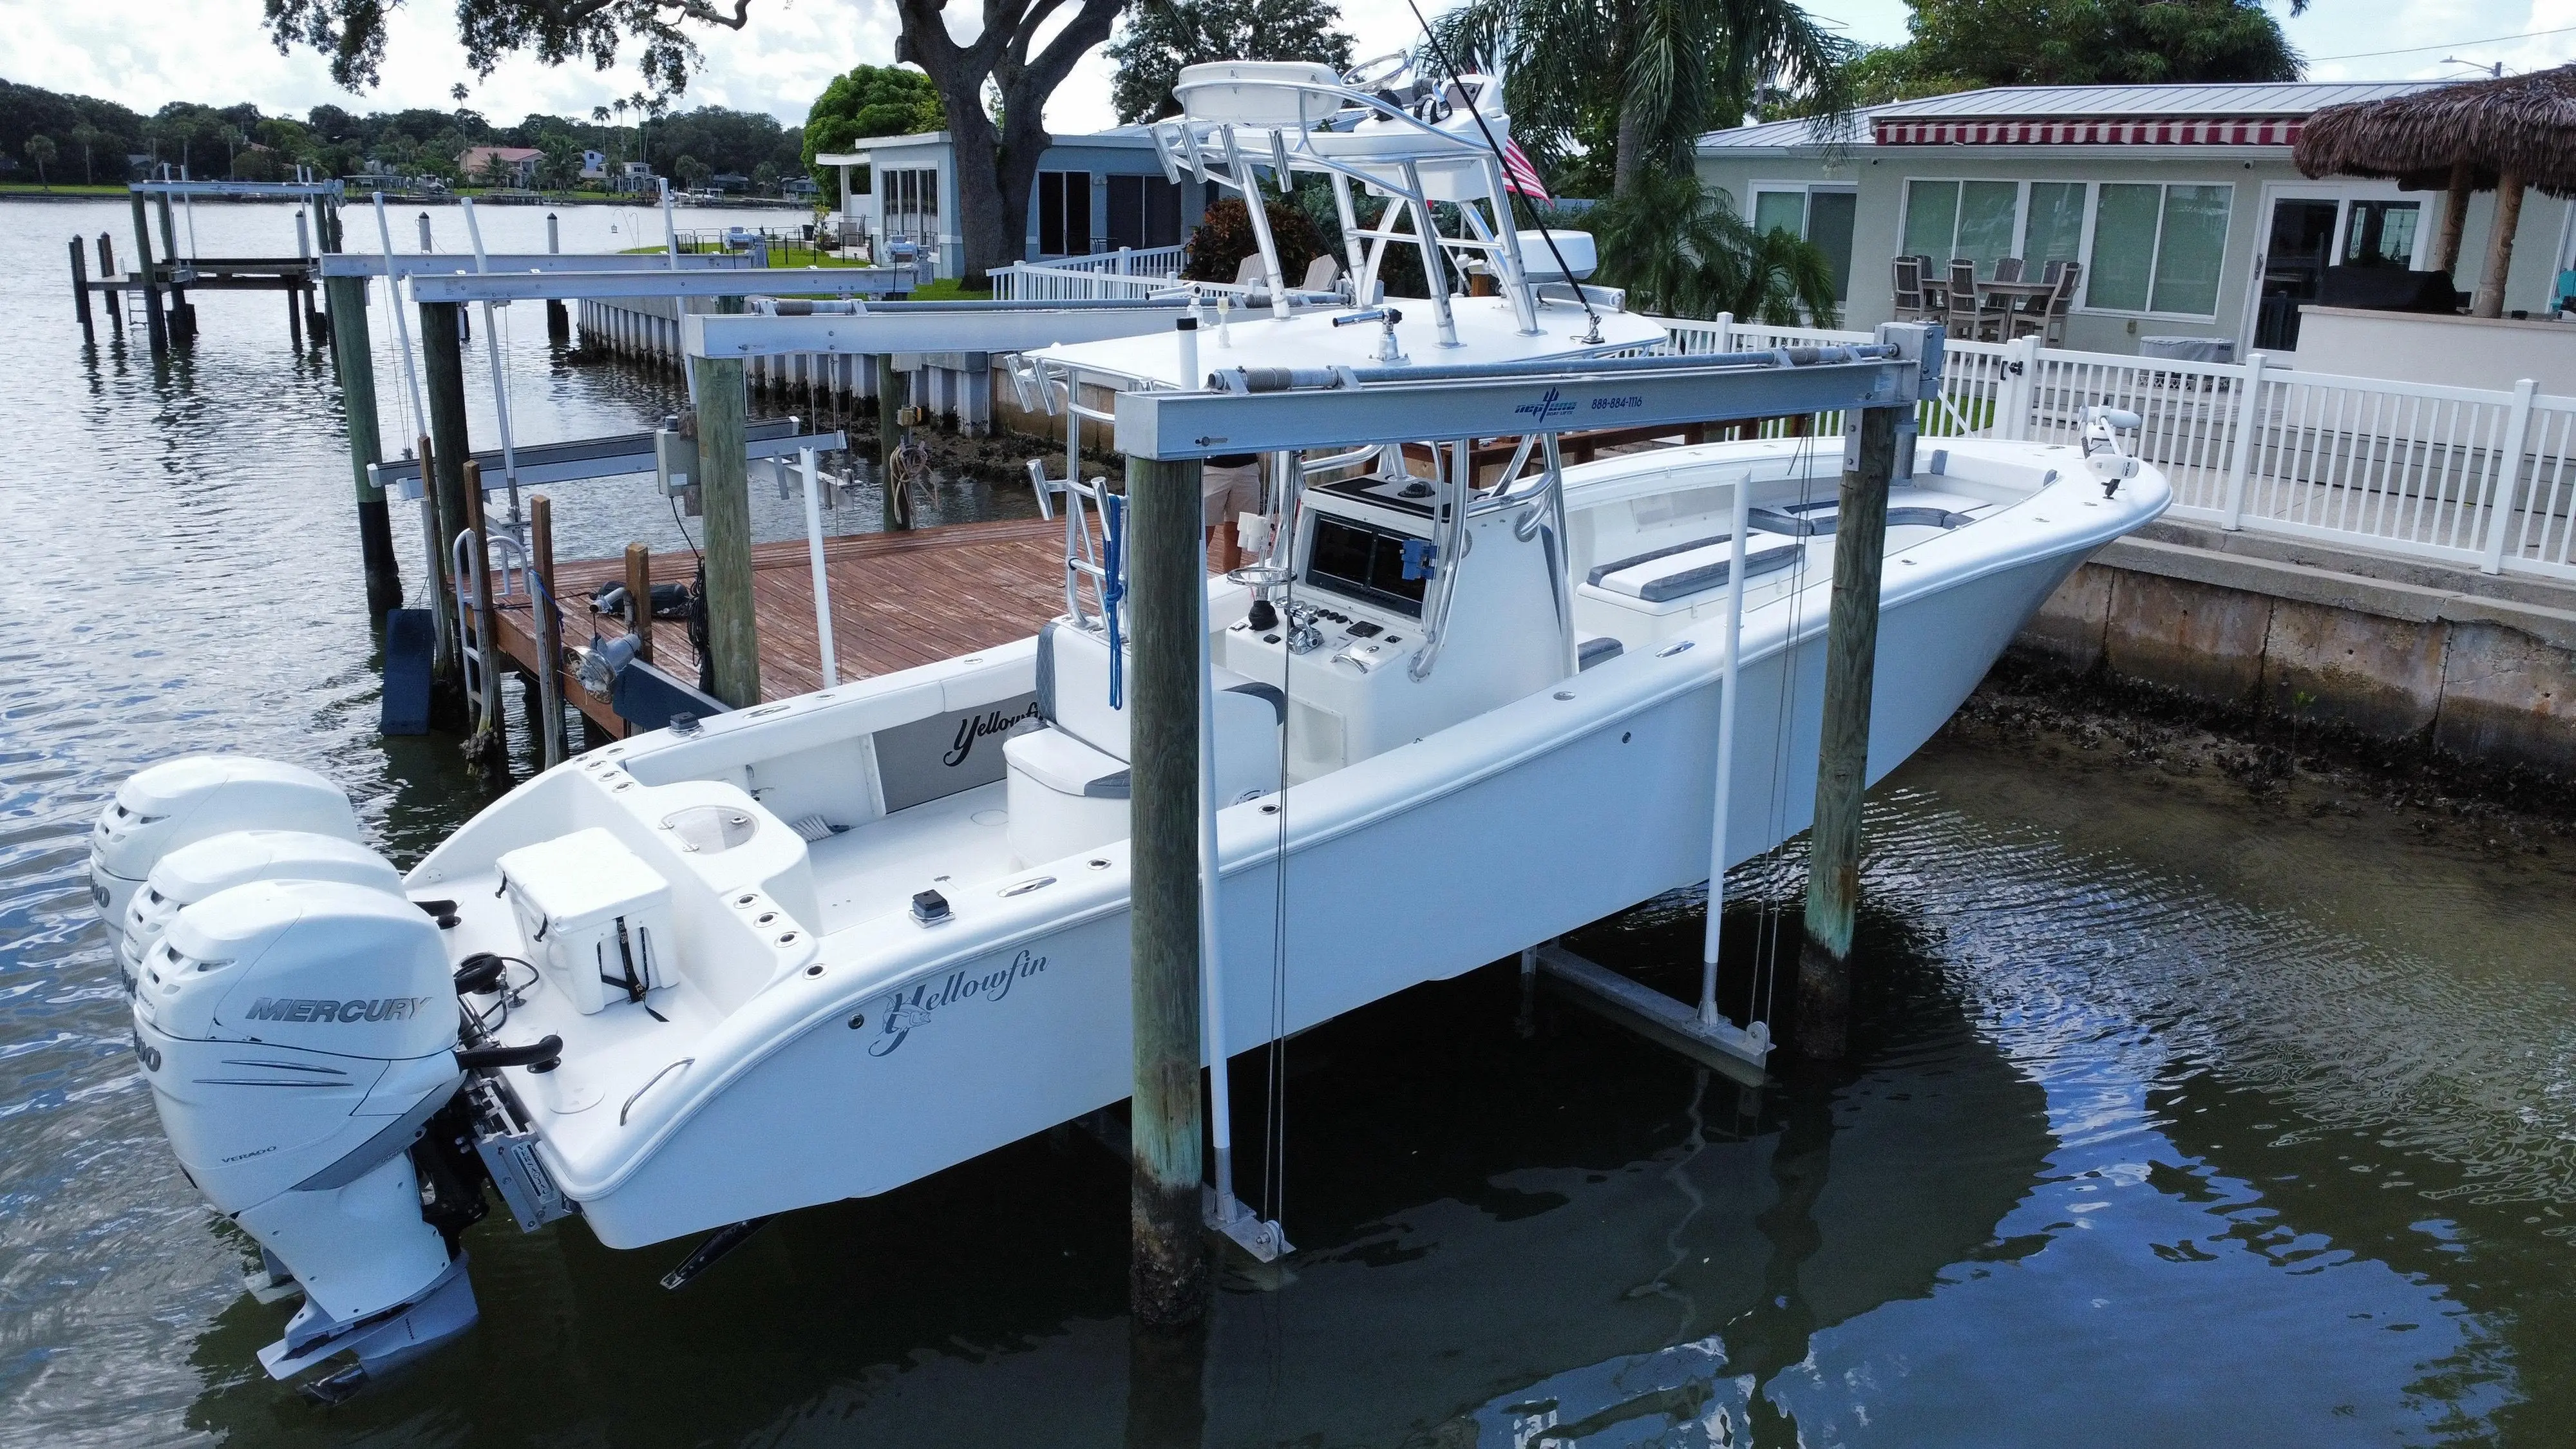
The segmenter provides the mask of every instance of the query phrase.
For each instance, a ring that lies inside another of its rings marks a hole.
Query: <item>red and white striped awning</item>
[[[1873,141],[1882,145],[2048,146],[2053,145],[2118,146],[2293,146],[2303,127],[2303,118],[2234,118],[2182,119],[1981,121],[1880,119],[1873,122]]]

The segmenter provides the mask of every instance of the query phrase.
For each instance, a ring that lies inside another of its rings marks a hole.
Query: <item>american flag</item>
[[[1507,191],[1541,202],[1553,201],[1534,166],[1516,142],[1506,139],[1502,147]]]

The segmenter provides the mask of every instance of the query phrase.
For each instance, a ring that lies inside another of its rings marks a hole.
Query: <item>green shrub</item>
[[[1259,250],[1247,208],[1239,197],[1226,197],[1210,207],[1189,240],[1182,277],[1189,280],[1234,283],[1242,260]],[[1276,199],[1265,200],[1265,211],[1284,276],[1291,286],[1302,279],[1313,258],[1330,253],[1330,242],[1303,209]]]

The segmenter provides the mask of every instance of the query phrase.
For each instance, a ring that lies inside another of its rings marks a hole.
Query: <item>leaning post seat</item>
[[[1029,865],[1125,838],[1130,830],[1128,807],[1130,740],[1127,711],[1109,704],[1109,650],[1103,635],[1059,620],[1040,631],[1036,664],[1038,722],[1011,735],[1004,744],[1012,853]],[[1220,666],[1213,670],[1216,794],[1221,808],[1277,790],[1285,698],[1279,690]]]

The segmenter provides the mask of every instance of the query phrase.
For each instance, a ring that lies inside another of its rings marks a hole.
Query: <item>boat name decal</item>
[[[907,992],[897,992],[886,1009],[880,1034],[867,1048],[870,1056],[885,1057],[901,1046],[912,1030],[926,1024],[934,1012],[945,1006],[972,999],[998,1001],[1009,995],[1017,981],[1043,972],[1049,958],[1021,948],[1008,965],[986,972],[956,971],[938,983],[917,983]]]
[[[975,742],[984,736],[1004,734],[1022,722],[1040,717],[1038,705],[1033,701],[1024,709],[1011,715],[995,709],[979,716],[970,716],[960,721],[957,737],[952,747],[943,758],[943,763],[951,768],[961,764],[972,752]]]
[[[1550,387],[1539,401],[1518,406],[1513,410],[1515,415],[1528,414],[1541,424],[1554,415],[1576,411],[1574,403],[1562,401],[1559,388]]]
[[[272,998],[258,998],[246,1013],[248,1019],[293,1022],[368,1022],[407,1019],[418,1015],[434,998],[388,998],[347,1000]]]

